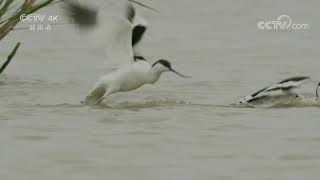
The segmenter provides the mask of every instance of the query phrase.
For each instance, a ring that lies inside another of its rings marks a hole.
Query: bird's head
[[[170,62],[166,60],[162,59],[159,60],[152,65],[152,69],[153,68],[162,73],[162,72],[166,72],[170,71],[184,78],[191,78],[191,76],[187,76],[180,73],[173,69]]]

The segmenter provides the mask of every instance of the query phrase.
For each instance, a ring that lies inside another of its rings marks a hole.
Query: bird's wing
[[[130,28],[129,28],[127,23],[127,25],[122,25],[120,29],[122,30],[116,32],[112,35],[111,39],[114,39],[109,43],[109,50],[107,53],[113,57],[117,57],[121,54],[115,55],[113,54],[116,52],[122,53],[117,50],[121,49],[126,49],[124,55],[127,57],[129,52],[130,56],[131,57],[135,57],[130,59],[134,61],[139,60],[145,60],[145,59],[138,49],[141,41],[147,29],[147,24],[145,20],[137,13],[134,7],[129,0],[128,2],[127,0],[126,9],[126,18],[130,24]],[[124,23],[122,22],[123,23],[119,23],[119,25]]]
[[[283,80],[277,84],[289,83],[290,82],[300,82],[300,83],[305,80],[310,79],[310,77],[306,76],[297,76],[289,78],[288,78],[284,80]]]
[[[300,97],[298,94],[294,93],[287,94],[281,93],[282,94],[270,95],[264,95],[257,97],[254,98],[246,102],[250,105],[256,107],[280,107],[284,105],[287,106],[291,104],[296,100],[300,98]]]
[[[133,24],[134,24],[133,32],[132,37],[132,45],[134,53],[137,56],[141,56],[138,51],[137,48],[137,46],[141,40],[147,29],[147,23],[145,19],[137,13],[135,13],[134,20]],[[138,1],[134,0],[128,0],[128,1],[143,7],[154,11],[158,11],[157,10],[153,8]],[[136,10],[134,9],[133,9],[134,11]]]
[[[271,96],[266,95],[262,95],[262,96],[255,97],[247,101],[247,103],[254,103],[263,104],[263,102],[271,99]]]
[[[304,76],[298,76],[294,77],[288,78],[277,83],[273,85],[272,85],[265,90],[267,92],[279,90],[282,90],[282,92],[288,92],[293,89],[296,88],[300,87],[301,83],[305,80],[310,79],[310,77]]]
[[[140,43],[143,37],[147,30],[147,22],[137,13],[135,14],[134,23],[133,21],[134,27],[132,33],[132,44],[134,56],[138,56],[143,57],[143,55],[141,53],[139,48],[141,43]]]
[[[128,0],[128,1],[136,4],[143,7],[148,9],[154,11],[158,12],[158,10],[153,8],[154,7],[151,7],[145,4],[135,0]]]
[[[292,89],[300,87],[300,84],[305,80],[310,79],[310,77],[304,76],[296,76],[294,77],[288,78],[281,81],[277,83],[267,86],[260,90],[250,95],[245,97],[244,100],[248,102],[255,99],[260,99],[260,97],[266,98],[264,96],[270,92],[273,92],[281,89],[282,93],[287,93],[291,91]]]
[[[115,60],[119,61],[116,63],[120,63],[122,64],[130,62],[134,62],[133,53],[132,42],[132,38],[133,24],[135,15],[135,11],[133,7],[130,2],[126,2],[126,18],[124,21],[123,19],[116,21],[114,30],[110,33],[108,40],[106,51],[108,61],[109,60]]]
[[[62,6],[64,10],[66,15],[80,28],[88,28],[96,26],[97,22],[97,16],[98,12],[96,8],[84,5],[75,0],[64,0],[63,6]]]
[[[251,97],[255,97],[259,95],[259,94],[263,92],[271,86],[268,86],[252,94]]]
[[[133,25],[135,17],[135,10],[129,1],[126,1],[126,14],[125,18],[115,19],[114,23],[110,24],[109,28],[113,28],[111,30],[109,29],[108,37],[106,39],[106,53],[108,61],[114,61],[118,64],[122,64],[134,61],[133,54],[132,40],[133,38]],[[66,13],[73,21],[80,28],[92,28],[96,27],[98,21],[97,16],[98,12],[96,8],[91,7],[81,4],[75,0],[65,0],[64,8]]]
[[[138,45],[138,44],[141,40],[144,34],[147,29],[147,27],[145,25],[141,24],[137,24],[136,26],[135,24],[132,34],[132,46],[134,47]]]

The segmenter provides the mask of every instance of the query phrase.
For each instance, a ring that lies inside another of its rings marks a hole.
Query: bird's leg
[[[95,105],[96,106],[100,104],[101,104],[102,101],[106,99],[106,98],[109,94],[110,93],[106,93],[105,96],[101,97],[97,102]]]
[[[105,93],[107,91],[102,87],[96,87],[95,89],[91,91],[91,92],[85,99],[85,103],[88,105],[96,105],[99,100],[100,102],[101,96],[102,98]]]
[[[95,106],[100,104],[106,97],[101,97],[95,105]]]
[[[101,97],[95,105],[98,105],[104,100],[111,94],[117,91],[118,91],[119,88],[115,88],[113,89],[108,89],[103,97]]]

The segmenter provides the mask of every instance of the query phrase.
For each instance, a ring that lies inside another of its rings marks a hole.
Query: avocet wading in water
[[[285,79],[277,83],[268,86],[250,95],[246,96],[236,104],[240,105],[244,105],[252,107],[270,107],[286,105],[290,104],[302,98],[303,97],[292,90],[298,88],[299,88],[302,82],[311,78],[304,76],[295,76],[297,77],[293,77]]]
[[[126,1],[126,16],[123,20],[121,29],[115,34],[116,43],[123,43],[120,46],[112,45],[111,46],[120,48],[113,50],[122,52],[118,55],[110,58],[117,58],[117,60],[122,61],[126,60],[128,63],[116,70],[100,78],[100,79],[86,98],[85,103],[89,105],[96,105],[101,103],[105,98],[114,93],[135,90],[146,84],[153,84],[158,81],[162,73],[167,72],[172,72],[184,78],[190,78],[190,76],[186,76],[173,69],[171,64],[168,60],[161,59],[152,64],[151,64],[138,52],[137,47],[143,36],[147,28],[143,21],[137,17],[136,12],[130,1]],[[81,26],[92,26],[97,22],[96,18],[97,11],[81,5],[77,2],[73,1],[66,1],[66,9],[69,16],[77,23]],[[78,17],[83,17],[84,13],[86,15],[87,19],[82,19]]]

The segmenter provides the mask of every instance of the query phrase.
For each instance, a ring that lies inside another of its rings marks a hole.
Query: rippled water
[[[21,40],[22,46],[6,72],[6,78],[1,78],[0,87],[0,180],[30,179],[34,180],[107,179],[168,180],[205,179],[230,180],[246,179],[287,180],[315,179],[319,178],[320,154],[319,107],[263,108],[236,108],[229,105],[243,96],[269,84],[294,75],[309,75],[314,79],[304,85],[300,92],[312,98],[319,75],[319,1],[255,1],[251,0],[237,1],[187,0],[183,1],[173,0],[145,1],[157,9],[158,13],[142,10],[151,25],[144,43],[144,53],[151,62],[164,57],[171,61],[176,69],[186,74],[192,75],[193,79],[182,79],[170,73],[164,74],[159,82],[129,93],[120,93],[109,98],[108,106],[90,107],[80,104],[98,77],[117,67],[114,62],[105,60],[100,40],[106,35],[102,31],[90,40],[85,32],[80,32],[71,26],[55,26],[51,32],[16,31],[1,43],[1,59],[4,59],[16,42]],[[298,31],[265,31],[257,29],[257,22],[261,20],[275,20],[280,14],[288,14],[296,23],[310,23],[310,29]],[[103,14],[103,21],[107,22],[120,12],[118,4],[100,0],[91,3],[98,5]],[[41,13],[61,13],[54,8]]]

